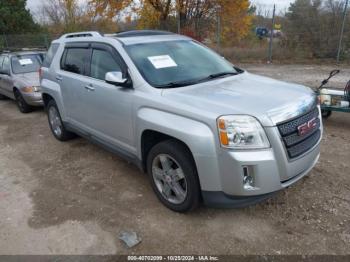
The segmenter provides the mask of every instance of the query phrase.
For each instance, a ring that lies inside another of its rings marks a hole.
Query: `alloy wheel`
[[[61,136],[62,132],[62,123],[59,114],[57,110],[54,106],[51,106],[49,109],[49,118],[50,124],[52,128],[52,129],[56,136]]]
[[[176,204],[180,204],[184,202],[187,196],[187,182],[183,170],[176,160],[170,156],[166,154],[160,154],[154,158],[152,165],[152,175],[157,188],[164,198],[171,203]]]

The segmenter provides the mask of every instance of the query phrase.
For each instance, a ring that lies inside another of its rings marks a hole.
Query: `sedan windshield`
[[[12,70],[14,74],[21,74],[25,73],[36,72],[39,70],[42,63],[42,58],[43,57],[38,54],[32,54],[28,55],[18,55],[14,56],[11,58]]]
[[[155,87],[162,88],[170,88],[190,85],[232,75],[236,75],[242,71],[236,70],[228,61],[209,49],[193,41],[182,40],[180,41],[158,42],[154,43],[138,44],[126,46],[126,50],[140,72],[148,83]]]

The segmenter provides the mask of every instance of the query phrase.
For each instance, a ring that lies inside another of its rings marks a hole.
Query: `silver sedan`
[[[40,88],[39,71],[43,61],[44,53],[42,52],[28,52],[20,51],[22,52],[4,53],[0,55],[0,99],[4,99],[7,97],[16,100],[19,110],[23,113],[31,112],[35,106],[42,106],[43,104]]]

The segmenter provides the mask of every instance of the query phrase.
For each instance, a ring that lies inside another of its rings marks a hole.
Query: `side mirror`
[[[123,77],[122,72],[116,71],[114,72],[110,72],[106,73],[105,78],[105,80],[107,83],[119,86],[126,86],[128,79],[124,78]]]

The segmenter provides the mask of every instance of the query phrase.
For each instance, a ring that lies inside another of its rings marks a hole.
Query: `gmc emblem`
[[[299,136],[303,136],[307,134],[313,130],[317,125],[317,120],[318,119],[314,118],[312,119],[306,123],[302,124],[303,125],[298,126],[298,134]]]

